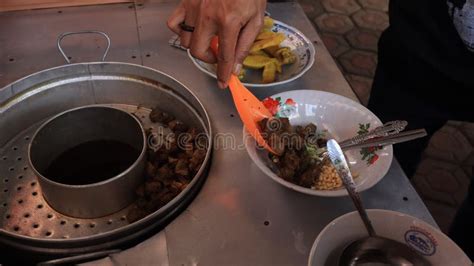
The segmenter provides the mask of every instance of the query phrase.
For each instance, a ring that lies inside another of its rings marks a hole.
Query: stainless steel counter
[[[251,161],[242,145],[242,125],[237,115],[229,91],[218,89],[214,81],[194,67],[185,52],[169,46],[168,41],[172,34],[166,27],[166,18],[178,1],[145,1],[143,5],[124,4],[0,13],[0,88],[21,77],[34,72],[63,64],[63,59],[56,49],[56,38],[61,32],[91,29],[107,32],[112,40],[112,46],[107,60],[137,63],[160,70],[173,76],[193,90],[202,101],[209,112],[215,133],[230,133],[237,136],[237,149],[224,149],[219,144],[214,151],[212,164],[208,178],[202,190],[188,208],[162,231],[134,248],[113,256],[113,260],[102,260],[101,263],[128,262],[135,264],[178,265],[300,265],[306,264],[311,245],[321,229],[333,219],[354,209],[349,198],[323,198],[304,195],[285,188],[267,178]],[[252,90],[260,98],[286,90],[309,89],[328,91],[356,100],[355,96],[300,7],[294,3],[269,4],[268,9],[273,17],[299,29],[314,42],[317,51],[315,64],[303,77],[292,83],[273,88]],[[434,225],[433,219],[395,160],[389,172],[380,183],[362,195],[367,207],[395,210],[418,217]],[[72,58],[72,62],[93,61],[98,59],[105,44],[100,38],[72,37],[64,41],[64,49]]]

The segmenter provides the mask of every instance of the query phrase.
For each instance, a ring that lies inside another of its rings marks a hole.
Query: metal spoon
[[[374,139],[385,138],[391,136],[396,135],[403,131],[407,125],[407,121],[401,120],[396,120],[394,121],[390,121],[363,134],[359,134],[348,139],[343,140],[339,141],[339,145],[340,145],[343,151],[354,148],[362,148],[358,146],[367,147],[362,144]],[[327,151],[327,147],[321,147],[317,149],[317,160],[322,161],[328,157]],[[394,144],[393,142],[389,144]]]
[[[352,200],[370,236],[353,242],[345,248],[339,259],[339,265],[401,265],[405,266],[412,265],[431,265],[427,260],[406,245],[384,237],[377,236],[365,209],[364,208],[359,194],[355,189],[355,185],[346,160],[342,151],[339,145],[335,140],[332,139],[327,142],[327,147],[329,156]]]
[[[397,134],[404,130],[408,124],[408,122],[404,120],[397,120],[391,121],[386,123],[381,126],[375,128],[364,134],[358,135],[346,140],[340,141],[339,144],[341,147],[355,145],[363,142],[370,139],[381,137],[386,137]]]
[[[420,138],[427,136],[427,133],[425,129],[415,129],[417,130],[412,130],[398,133],[390,134],[386,136],[372,138],[361,140],[357,142],[349,142],[339,143],[340,147],[343,151],[354,149],[358,149],[368,147],[377,147],[391,145],[405,142]],[[320,161],[322,161],[328,157],[328,151],[327,147],[317,149],[316,158]]]

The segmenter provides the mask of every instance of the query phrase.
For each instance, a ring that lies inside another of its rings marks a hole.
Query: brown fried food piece
[[[321,138],[317,140],[317,143],[318,147],[326,147],[327,143],[327,139]]]
[[[321,172],[321,167],[318,165],[312,165],[310,168],[303,172],[303,174],[299,177],[298,184],[304,187],[309,188],[313,186],[315,182],[316,178],[318,178]]]
[[[307,125],[303,128],[303,133],[305,137],[315,136],[317,133],[317,126],[315,124],[311,123]]]
[[[283,159],[283,166],[287,168],[291,169],[295,171],[299,168],[301,159],[300,158],[298,154],[293,150],[289,150],[284,154]]]
[[[186,125],[182,122],[178,120],[173,120],[169,122],[168,123],[168,127],[173,131],[177,133],[180,132],[186,132],[188,129],[187,125]]]
[[[282,138],[279,134],[275,133],[270,133],[270,137],[267,139],[267,143],[276,154],[283,154],[285,151],[285,147],[284,142]]]
[[[322,147],[326,145],[326,139],[320,138],[317,132],[317,126],[313,124],[292,127],[287,118],[269,118],[258,122],[263,136],[267,142],[275,151],[279,152],[279,155],[269,154],[269,158],[277,169],[277,174],[283,179],[298,185],[309,188],[313,187],[315,183],[318,179],[322,172],[320,163],[307,149],[308,145],[315,145]]]
[[[294,131],[289,123],[288,118],[266,118],[261,120],[258,124],[262,133],[262,137],[265,139],[268,144],[276,153],[281,155],[285,152],[285,148],[291,146],[294,148],[303,146],[302,141],[303,141]],[[300,148],[296,149],[300,151]]]
[[[185,189],[201,166],[207,152],[202,143],[195,143],[204,138],[198,138],[199,132],[197,128],[189,127],[172,116],[155,108],[150,115],[150,119],[154,122],[158,122],[163,123],[173,131],[164,137],[164,144],[156,151],[149,149],[147,152],[146,179],[145,183],[137,188],[136,193],[138,198],[134,205],[130,210],[127,216],[127,220],[131,223],[142,218],[167,204],[169,202]],[[179,139],[182,135],[186,139]]]
[[[268,133],[272,132],[270,127],[270,130],[267,126],[269,119],[270,118],[265,118],[261,120],[257,123],[261,132],[262,133],[266,133],[268,138],[269,134]]]
[[[279,169],[279,173],[278,175],[285,180],[290,182],[294,183],[294,181],[295,171],[289,168],[281,168]]]
[[[187,177],[189,174],[188,164],[189,164],[188,160],[184,159],[179,159],[175,167],[174,172],[179,175],[185,177]]]
[[[165,165],[159,168],[155,177],[155,179],[162,180],[168,179],[168,178],[172,177],[174,173],[168,165]]]
[[[197,172],[199,169],[206,155],[206,150],[202,149],[197,149],[195,150],[194,150],[193,154],[190,159],[189,161],[190,163],[190,168],[193,172]]]
[[[156,152],[154,152],[153,158],[148,158],[148,161],[157,167],[164,164],[168,161],[168,157],[170,156],[170,152],[166,147],[166,145],[161,146]]]
[[[157,171],[157,169],[155,165],[150,162],[147,162],[146,165],[146,171],[145,169],[146,176],[147,178],[151,178],[156,175]]]
[[[174,118],[174,117],[167,113],[162,111],[157,107],[156,107],[154,108],[153,108],[149,116],[150,120],[155,123],[164,123],[166,124],[175,119]]]
[[[154,179],[155,180],[148,181],[146,182],[144,187],[146,195],[147,194],[151,194],[162,189],[163,187],[163,183],[159,181]]]
[[[293,131],[288,118],[276,118],[272,117],[274,118],[265,118],[258,122],[261,132],[268,134],[266,135],[269,136],[271,132],[272,133],[284,133],[282,132],[292,133]]]
[[[186,133],[188,134],[189,138],[190,141],[194,141],[199,133],[197,129],[193,127],[191,127]]]
[[[301,136],[296,133],[284,133],[286,134],[285,141],[286,139],[285,146],[286,146],[290,149],[297,150],[295,151],[300,151],[305,148],[304,144],[304,140]]]

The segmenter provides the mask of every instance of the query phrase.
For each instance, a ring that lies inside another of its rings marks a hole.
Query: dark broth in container
[[[136,161],[140,154],[140,151],[128,144],[114,140],[95,140],[86,142],[67,150],[54,159],[44,172],[43,175],[47,177],[51,180],[59,183],[71,185],[82,185],[95,183],[103,181],[113,177],[121,173],[127,169]]]

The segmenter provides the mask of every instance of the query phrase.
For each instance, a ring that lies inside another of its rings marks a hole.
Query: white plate
[[[282,73],[278,74],[275,82],[265,84],[261,82],[262,76],[262,70],[256,70],[246,69],[246,73],[245,77],[242,81],[245,86],[252,87],[268,87],[288,83],[298,78],[311,68],[315,59],[315,49],[311,41],[298,30],[279,21],[274,20],[274,26],[271,31],[283,33],[288,37],[281,43],[281,47],[289,47],[297,56],[297,61],[296,63],[283,66],[283,70]],[[206,63],[193,57],[188,48],[188,55],[196,66],[202,71],[212,77],[216,78],[216,65]]]
[[[446,266],[450,265],[463,266],[468,266],[472,265],[470,260],[456,244],[439,230],[421,220],[406,214],[392,211],[372,209],[374,210],[367,210],[375,230],[378,235],[406,244],[421,254],[434,266]],[[367,236],[367,232],[357,212],[355,211],[336,218],[321,231],[314,243],[311,250],[307,266],[337,265],[337,260],[344,247],[356,240]]]
[[[359,124],[365,124],[370,123],[372,129],[382,125],[381,121],[371,112],[366,108],[358,103],[342,96],[327,92],[312,90],[296,90],[280,93],[272,96],[274,99],[280,96],[283,101],[289,98],[293,99],[298,105],[291,111],[289,118],[291,125],[305,125],[311,123],[317,124],[318,131],[324,129],[328,131],[327,137],[331,137],[339,141],[355,136],[359,128]],[[353,174],[358,176],[355,180],[357,191],[363,191],[369,189],[380,181],[385,176],[389,169],[393,158],[393,150],[391,145],[385,147],[381,150],[377,151],[379,158],[374,164],[370,165],[363,159],[360,150],[352,150],[344,152],[347,158]],[[329,197],[342,196],[347,195],[347,191],[343,188],[335,190],[315,190],[303,187],[286,181],[279,177],[272,169],[272,164],[268,158],[268,153],[258,148],[255,142],[244,128],[244,141],[247,151],[254,162],[263,172],[273,180],[286,187],[306,194]]]

